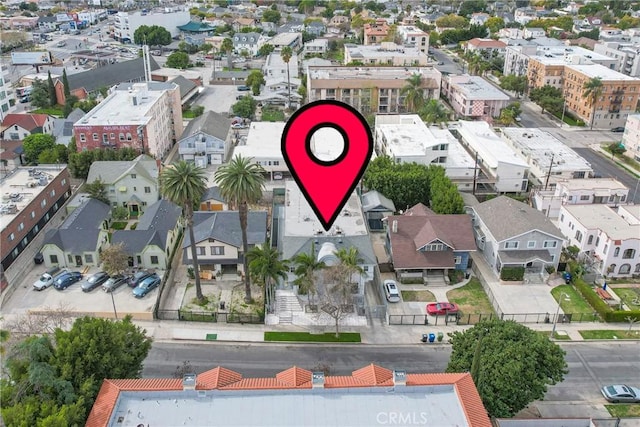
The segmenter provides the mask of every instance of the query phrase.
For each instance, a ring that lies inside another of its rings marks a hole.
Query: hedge
[[[501,280],[506,281],[522,281],[524,277],[525,267],[502,267],[500,276]]]
[[[637,320],[640,320],[640,310],[627,311],[621,310],[618,310],[607,313],[605,317],[605,321],[614,323],[619,322],[628,322],[628,316]]]

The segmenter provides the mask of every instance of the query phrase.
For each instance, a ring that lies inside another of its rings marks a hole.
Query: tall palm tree
[[[594,77],[584,84],[583,89],[583,97],[588,99],[591,106],[592,110],[590,121],[590,130],[592,130],[594,121],[596,104],[603,92],[604,87],[603,86],[602,79],[599,77]]]
[[[287,277],[288,265],[286,260],[280,260],[278,251],[270,246],[268,239],[263,246],[254,246],[247,254],[249,272],[251,276],[264,285],[265,301],[265,305],[268,313],[273,313],[273,306],[275,294],[272,284],[277,282],[279,277],[286,280]]]
[[[423,105],[425,101],[424,96],[424,90],[422,87],[422,76],[419,74],[414,74],[407,79],[407,84],[401,89],[401,93],[405,98],[405,104],[408,112],[415,112],[419,110]]]
[[[359,255],[358,249],[352,246],[348,248],[341,248],[335,252],[335,254],[339,261],[342,268],[346,275],[347,290],[350,292],[353,274],[357,274],[362,275],[364,272],[363,268],[359,265],[364,261]]]
[[[431,99],[420,109],[418,113],[423,121],[430,124],[438,123],[443,122],[448,120],[449,116],[449,112],[443,104],[439,101],[435,99]]]
[[[189,233],[191,254],[192,256],[196,290],[196,296],[199,300],[203,300],[203,296],[200,281],[195,238],[193,228],[193,216],[194,206],[199,203],[207,188],[205,171],[191,163],[181,161],[173,165],[164,169],[161,174],[159,180],[161,193],[166,199],[183,208],[183,213]]]
[[[252,301],[247,259],[248,249],[247,233],[248,207],[249,203],[256,203],[262,196],[262,191],[264,187],[265,175],[266,171],[258,164],[252,163],[251,158],[244,158],[240,155],[236,155],[230,162],[219,167],[215,174],[215,179],[220,189],[221,196],[225,198],[230,205],[234,206],[238,210],[242,234],[244,278],[245,284],[245,300],[248,304]]]
[[[313,305],[313,298],[317,292],[315,273],[327,267],[323,261],[318,261],[315,255],[315,250],[313,242],[310,253],[303,252],[298,254],[293,258],[293,262],[296,266],[294,272],[297,277],[294,282],[304,290],[306,291],[309,297],[309,303]]]
[[[229,72],[233,70],[232,54],[233,50],[233,42],[231,38],[225,38],[222,42],[220,46],[220,50],[225,53],[227,58]]]
[[[289,62],[293,54],[291,47],[287,46],[285,46],[281,51],[281,56],[286,65],[287,69],[287,78],[288,100],[288,106],[286,107],[290,108],[291,106],[291,98],[290,77]]]

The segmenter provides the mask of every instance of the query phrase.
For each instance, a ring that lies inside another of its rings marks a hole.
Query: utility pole
[[[472,193],[475,197],[476,191],[477,174],[478,158],[478,153],[476,150],[475,155],[474,173],[473,180],[473,186]]]
[[[553,163],[555,154],[552,154],[551,160],[548,172],[546,178],[545,183],[545,187],[544,188],[546,192],[548,185],[550,177],[552,170]]]

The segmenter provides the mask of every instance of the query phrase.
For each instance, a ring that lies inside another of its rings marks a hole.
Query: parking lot
[[[84,293],[81,289],[81,282],[100,269],[93,267],[84,275],[81,281],[73,284],[64,290],[56,290],[52,286],[39,292],[33,289],[33,285],[47,269],[43,264],[37,265],[26,274],[23,281],[16,289],[8,300],[4,301],[2,308],[3,313],[19,315],[30,311],[35,312],[62,307],[76,314],[83,314],[101,317],[115,317],[114,304],[119,319],[130,313],[135,319],[148,320],[153,319],[152,310],[158,295],[158,287],[142,298],[137,300],[132,294],[132,289],[125,284],[113,292],[113,302],[110,294],[105,292],[99,287],[90,292]],[[162,277],[165,271],[155,271]],[[81,269],[68,269],[72,271],[81,271]]]

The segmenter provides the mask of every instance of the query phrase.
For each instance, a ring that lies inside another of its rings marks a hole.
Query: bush
[[[617,310],[615,311],[611,311],[605,314],[604,319],[607,322],[628,322],[628,317],[633,318],[640,321],[640,310],[627,311],[621,310]]]
[[[195,275],[194,268],[191,266],[189,266],[187,270],[188,275],[190,279],[195,279]]]
[[[611,307],[604,301],[600,297],[585,281],[580,278],[573,278],[573,284],[576,289],[582,296],[601,317],[606,321],[608,314],[612,312]]]
[[[522,281],[524,277],[525,267],[502,267],[501,273],[499,278],[504,281]]]
[[[545,268],[547,273],[552,274],[555,272],[555,267],[553,266],[548,266]]]

